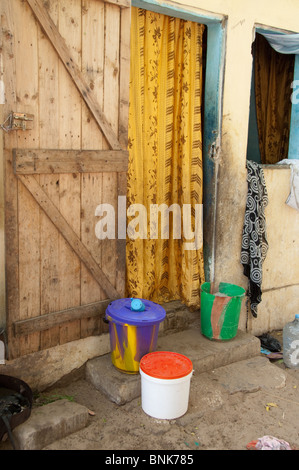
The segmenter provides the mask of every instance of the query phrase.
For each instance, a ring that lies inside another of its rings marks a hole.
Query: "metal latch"
[[[34,115],[32,114],[25,113],[11,112],[5,120],[0,126],[5,132],[13,131],[14,130],[24,130],[22,131],[34,129],[33,128],[33,121]]]

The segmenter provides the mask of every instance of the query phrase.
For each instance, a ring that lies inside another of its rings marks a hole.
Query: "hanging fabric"
[[[254,50],[255,64],[255,79],[256,111],[261,159],[261,163],[266,164],[274,164],[288,156],[289,135],[292,103],[291,98],[292,91],[291,84],[294,78],[294,55],[281,54],[277,52],[271,47],[266,38],[257,33],[256,37]]]
[[[202,47],[204,26],[195,23],[132,7],[131,28],[131,61],[129,127],[129,157],[127,202],[129,209],[127,248],[127,292],[129,296],[145,298],[158,302],[180,299],[189,306],[198,308],[200,299],[199,288],[204,279],[203,250],[201,246],[193,250],[186,250],[185,242],[195,232],[196,218],[195,204],[202,205],[202,129],[201,116],[202,94]],[[158,233],[154,237],[151,231],[150,217],[152,208],[162,204],[169,209],[174,204],[181,213],[179,220],[169,211],[169,234],[163,238],[160,225]],[[174,232],[173,226],[175,221],[182,227],[182,213],[187,207],[189,203],[191,224],[189,234],[182,229],[180,238]],[[138,225],[134,212],[138,210]]]
[[[257,318],[257,311],[258,305],[261,301],[262,293],[261,287],[262,281],[262,267],[268,248],[268,244],[266,231],[265,208],[268,203],[268,197],[263,170],[261,166],[255,162],[247,160],[247,176],[248,188],[242,237],[241,260],[244,275],[248,278],[248,295],[250,303],[252,315]]]
[[[290,192],[287,198],[286,203],[288,205],[292,208],[293,208],[299,211],[299,159],[285,159],[277,163],[282,164],[288,164],[290,167],[291,172],[290,181]]]
[[[273,49],[277,52],[283,54],[299,54],[299,33],[292,34],[272,33],[259,33],[265,37]]]

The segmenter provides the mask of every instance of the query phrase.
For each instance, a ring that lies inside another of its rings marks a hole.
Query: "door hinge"
[[[33,128],[33,123],[34,115],[32,114],[15,112],[11,112],[0,126],[5,132],[7,132],[15,130],[24,130],[22,131],[34,129]]]

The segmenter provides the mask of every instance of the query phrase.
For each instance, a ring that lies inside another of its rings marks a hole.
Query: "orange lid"
[[[161,351],[157,351],[155,352],[149,353],[142,357],[140,364],[140,369],[146,374],[153,377],[163,379],[175,379],[180,378],[186,376],[191,373],[193,369],[193,365],[190,359],[183,355],[175,352]]]

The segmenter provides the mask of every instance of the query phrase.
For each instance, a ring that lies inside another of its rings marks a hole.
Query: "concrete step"
[[[197,374],[216,369],[220,367],[260,355],[260,339],[239,330],[235,338],[229,341],[212,341],[204,337],[201,333],[198,325],[193,324],[193,327],[173,334],[159,336],[157,346],[157,350],[164,351],[173,351],[187,356],[193,363],[194,372]],[[86,363],[86,380],[92,384],[95,388],[103,393],[113,402],[119,405],[122,405],[141,395],[141,379],[139,374],[127,374],[116,369],[112,364],[110,354],[92,359]]]
[[[17,450],[40,450],[51,443],[77,431],[82,429],[87,425],[89,413],[88,408],[77,403],[69,401],[65,398],[52,403],[32,409],[30,417],[23,423],[16,427],[13,431],[13,439]]]

